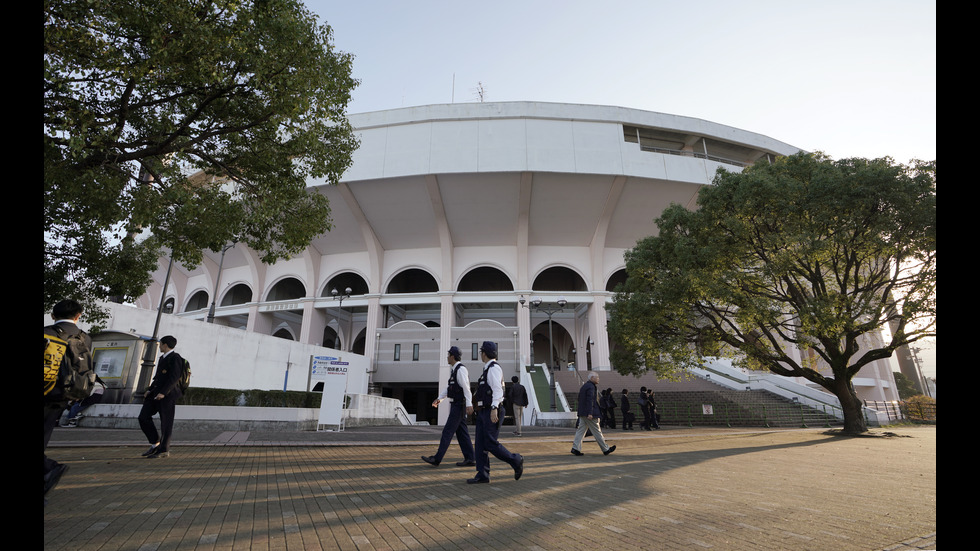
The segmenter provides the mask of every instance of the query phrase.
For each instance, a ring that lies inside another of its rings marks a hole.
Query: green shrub
[[[178,402],[179,405],[239,406],[256,407],[320,408],[322,393],[317,392],[293,391],[259,390],[255,389],[245,390],[191,387]]]

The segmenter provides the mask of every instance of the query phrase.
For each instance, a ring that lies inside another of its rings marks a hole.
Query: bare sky
[[[821,150],[835,158],[892,156],[897,162],[935,159],[936,93],[936,2],[908,0],[867,0],[804,2],[753,0],[739,2],[712,0],[688,3],[653,0],[501,0],[480,3],[461,0],[305,0],[308,7],[333,28],[336,47],[354,55],[354,76],[361,80],[348,111],[354,113],[426,104],[478,101],[476,89],[482,82],[486,101],[535,101],[612,105],[700,118],[762,134],[809,151]]]

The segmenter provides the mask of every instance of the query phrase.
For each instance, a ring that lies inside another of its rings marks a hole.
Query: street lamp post
[[[549,352],[550,356],[549,370],[552,371],[549,385],[550,389],[551,401],[550,407],[551,411],[557,411],[556,400],[556,391],[554,367],[554,346],[553,341],[552,318],[553,314],[561,312],[567,303],[566,299],[561,295],[557,302],[557,309],[553,306],[549,307],[542,307],[542,299],[539,297],[533,297],[528,308],[542,312],[548,316],[549,330]],[[526,303],[523,294],[519,300],[522,307]]]
[[[211,303],[206,321],[209,323],[213,323],[215,316],[216,300],[219,289],[220,280],[225,254],[229,249],[234,247],[237,243],[237,240],[225,246],[222,250],[219,263],[219,267],[215,283],[215,287]]]
[[[342,303],[346,298],[350,298],[352,290],[349,286],[345,290],[344,294],[341,295],[336,288],[332,289],[331,293],[334,299],[339,301],[339,307],[343,312],[342,307]],[[348,341],[348,351],[350,348],[350,323],[349,323],[347,339]]]

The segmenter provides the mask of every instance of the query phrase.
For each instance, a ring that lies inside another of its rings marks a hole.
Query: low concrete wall
[[[428,422],[417,422],[414,414],[408,414],[399,400],[374,395],[360,394],[350,394],[350,403],[344,412],[345,418],[344,423],[346,427],[404,425],[411,425],[415,424],[428,425]]]
[[[367,393],[369,359],[365,356],[262,334],[172,315],[162,315],[158,336],[173,335],[179,340],[176,351],[191,362],[193,375],[191,385],[210,388],[309,391],[316,381],[311,381],[311,358],[315,356],[333,356],[348,363],[347,391]],[[111,315],[105,326],[111,330],[131,334],[135,337],[152,335],[158,312],[114,303],[101,303]],[[48,314],[44,316],[44,325],[54,323]],[[88,332],[92,328],[83,322],[80,327]]]
[[[294,408],[227,406],[186,406],[177,406],[173,429],[188,430],[285,431],[307,430],[316,431],[320,416],[320,408]],[[398,400],[365,394],[352,394],[349,408],[344,411],[344,427],[371,427],[415,424],[415,415],[409,415]],[[95,404],[86,408],[78,426],[83,427],[123,429],[138,429],[141,404]]]
[[[296,408],[180,405],[176,407],[175,430],[270,431],[316,431],[320,410],[316,408]],[[141,408],[141,404],[96,404],[87,408],[78,424],[79,427],[138,429],[138,416]],[[350,418],[344,422],[346,426],[379,426],[404,424],[393,413],[389,416]],[[356,413],[371,414],[367,410]],[[159,417],[154,419],[159,424]]]
[[[577,420],[577,414],[573,412],[537,412],[534,417],[534,425],[545,427],[575,427]]]

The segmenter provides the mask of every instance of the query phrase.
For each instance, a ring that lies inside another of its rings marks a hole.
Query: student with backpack
[[[160,339],[160,349],[162,353],[153,378],[145,393],[142,407],[138,418],[139,424],[151,447],[141,455],[147,458],[165,458],[170,456],[169,446],[173,428],[177,400],[183,396],[181,381],[186,368],[184,359],[173,350],[176,346],[177,342],[175,337],[169,335]],[[157,413],[160,417],[160,431],[158,432],[152,418]]]
[[[77,326],[84,308],[75,300],[67,299],[56,304],[51,312],[54,324],[43,328],[44,340],[44,452],[54,428],[70,400],[83,398],[91,392],[95,379],[94,363],[91,355],[92,343],[91,337]],[[43,459],[44,467],[44,491],[45,495],[56,485],[68,467],[48,457],[45,452]]]

